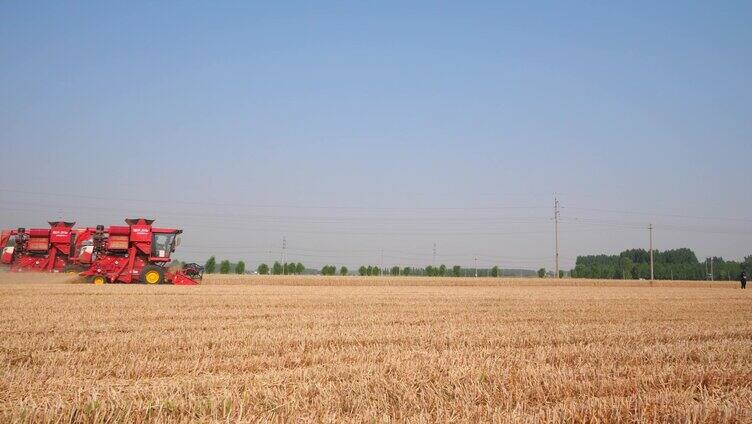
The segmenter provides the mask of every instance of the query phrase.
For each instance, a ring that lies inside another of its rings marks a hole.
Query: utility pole
[[[650,250],[650,273],[651,283],[654,279],[654,264],[653,243],[653,227],[651,222],[649,225],[650,242],[649,246]]]
[[[434,241],[433,246],[433,265],[435,268],[436,264],[437,248],[437,247],[436,243]]]
[[[555,233],[555,278],[559,279],[559,242],[558,231],[559,209],[559,203],[558,199],[555,194],[554,201],[554,211]]]
[[[283,274],[286,274],[286,264],[287,260],[286,253],[286,238],[287,237],[283,236],[282,241],[282,258]]]
[[[713,257],[710,257],[710,271],[711,281],[714,281],[713,262]]]
[[[474,275],[477,279],[478,275],[478,266],[477,264],[478,258],[476,255],[474,258]]]

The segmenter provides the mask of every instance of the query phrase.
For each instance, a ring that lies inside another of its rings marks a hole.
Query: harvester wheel
[[[101,275],[96,275],[89,277],[89,281],[94,284],[97,285],[104,285],[107,281],[106,277],[105,277]]]
[[[157,284],[164,283],[164,268],[154,265],[147,265],[142,269],[141,273],[140,278],[143,283],[150,284]]]
[[[61,272],[68,274],[78,274],[79,272],[79,270],[74,266],[70,265],[66,265],[63,269],[63,271]]]

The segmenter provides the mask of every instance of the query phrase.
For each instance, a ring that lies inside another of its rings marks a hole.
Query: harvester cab
[[[200,278],[202,273],[195,274],[193,269],[185,268],[173,271],[166,266],[171,260],[171,255],[175,250],[181,230],[175,229],[153,227],[154,220],[141,218],[124,220],[127,226],[110,226],[105,231],[103,227],[99,226],[93,237],[93,249],[94,259],[90,268],[80,275],[88,276],[95,284],[102,284],[106,282],[118,282],[127,283],[140,282],[150,284],[157,284],[167,282],[182,285],[199,284],[196,280]]]

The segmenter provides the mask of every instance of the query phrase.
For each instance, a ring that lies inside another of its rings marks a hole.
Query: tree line
[[[232,263],[228,260],[222,260],[218,265],[215,257],[211,256],[205,263],[204,272],[209,274],[217,272],[221,274],[229,274],[233,273],[238,274],[244,274],[246,269],[245,262],[241,260],[236,263]]]
[[[698,280],[737,280],[742,271],[746,271],[748,275],[752,275],[752,255],[746,256],[743,261],[726,260],[721,257],[715,257],[700,261],[690,248],[681,248],[663,251],[653,250],[655,279]],[[650,279],[650,251],[643,249],[628,249],[617,255],[598,254],[578,256],[574,268],[569,272],[569,276],[575,278],[627,279]],[[504,273],[498,265],[490,268],[464,268],[458,265],[450,267],[442,264],[438,266],[430,265],[425,267],[395,266],[383,268],[375,265],[362,265],[354,273],[361,276],[378,276],[382,275],[399,276],[461,277],[500,277]],[[298,275],[307,272],[316,274],[316,270],[306,270],[305,266],[301,263],[275,261],[271,267],[263,262],[257,267],[256,272],[262,275]],[[228,260],[218,262],[212,255],[205,263],[205,273],[236,274],[245,274],[246,266],[243,260],[233,263]],[[319,271],[321,275],[350,275],[350,270],[345,266],[325,265]],[[542,278],[552,274],[541,267],[536,274]],[[564,271],[560,271],[560,277],[564,277]]]
[[[262,275],[266,275],[270,274],[275,275],[299,275],[304,273],[306,269],[304,265],[300,262],[296,263],[286,263],[280,263],[279,261],[275,261],[271,268],[265,263],[260,264],[257,268],[257,273]]]
[[[382,275],[399,276],[419,276],[454,277],[469,276],[473,275],[475,271],[455,265],[450,270],[446,265],[442,265],[435,267],[430,265],[424,268],[406,266],[406,267],[393,266],[384,268],[373,265],[362,265],[357,270],[357,275],[364,276],[378,276]],[[348,275],[349,271],[346,266],[341,266],[338,271],[335,265],[325,265],[321,270],[321,275]],[[497,266],[492,267],[494,268],[477,270],[479,276],[489,277],[497,277],[501,275],[501,269]]]
[[[476,275],[480,277],[502,277],[502,269],[496,265],[490,268],[463,268],[457,264],[450,268],[443,264],[438,266],[429,265],[423,268],[407,266],[403,267],[395,266],[383,268],[373,265],[362,265],[357,270],[357,275],[364,276],[378,276],[382,275],[401,276],[461,277],[471,277]],[[265,263],[261,263],[256,269],[257,273],[263,275],[300,275],[307,271],[305,267],[301,262],[282,263],[275,261],[271,267]],[[205,262],[205,273],[210,274],[214,273],[227,274],[244,274],[246,269],[244,260],[233,264],[228,260],[223,260],[218,263],[214,255]],[[349,275],[350,271],[346,266],[324,265],[319,272],[323,275]],[[315,271],[307,270],[315,273]]]
[[[752,255],[745,257],[743,261],[737,261],[725,260],[721,257],[712,257],[700,262],[695,254],[690,248],[681,248],[663,251],[653,250],[654,262],[654,275],[656,279],[697,280],[713,279],[718,280],[737,280],[742,271],[746,271],[748,275],[752,273]],[[575,268],[570,271],[570,276],[577,278],[632,279],[650,279],[650,251],[643,249],[628,249],[617,255],[609,255],[605,254],[578,256],[576,262]]]
[[[241,260],[236,263],[232,263],[228,260],[222,260],[218,265],[215,256],[211,256],[205,263],[204,272],[208,274],[216,273],[225,274],[246,274],[246,268],[245,262]],[[295,275],[304,273],[306,267],[301,263],[284,263],[276,262],[270,267],[264,263],[260,264],[256,269],[257,273],[265,275],[271,274],[276,275]]]
[[[455,265],[450,268],[443,264],[438,266],[430,265],[424,268],[407,266],[403,267],[396,266],[381,268],[383,267],[372,265],[361,265],[357,270],[357,275],[364,276],[378,276],[382,275],[399,276],[421,276],[444,277],[453,277],[474,276],[476,272],[480,277],[497,277],[501,276],[501,269],[497,266],[487,269],[470,269]],[[336,266],[328,265],[322,268],[322,275],[334,275],[336,270]],[[348,271],[347,267],[340,267],[340,275],[347,275]]]

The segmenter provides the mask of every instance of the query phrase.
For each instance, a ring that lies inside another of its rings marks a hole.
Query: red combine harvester
[[[30,271],[53,272],[77,272],[87,267],[91,262],[93,250],[91,246],[94,228],[73,229],[74,222],[58,222],[49,222],[51,228],[43,229],[29,229],[7,230],[0,232],[0,245],[3,249],[0,258],[0,262],[9,266],[9,270],[19,272]]]
[[[135,219],[126,219],[127,226],[110,226],[106,230],[101,226],[97,227],[98,231],[93,235],[93,247],[95,258],[88,270],[79,275],[86,276],[95,284],[103,284],[109,282],[158,284],[167,282],[178,285],[196,285],[203,275],[203,268],[195,264],[185,264],[181,270],[169,270],[166,265],[171,261],[170,256],[179,243],[178,235],[183,232],[178,229],[156,228],[152,226],[154,220],[139,218]]]

